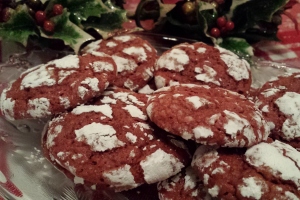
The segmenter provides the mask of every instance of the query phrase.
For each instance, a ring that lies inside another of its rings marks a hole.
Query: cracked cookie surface
[[[224,88],[246,95],[249,93],[250,88],[252,81],[249,63],[245,60],[240,58],[232,52],[218,46],[213,46],[200,42],[190,44],[186,43],[179,44],[164,52],[157,60],[154,73],[156,86],[159,88],[179,83],[190,83],[202,85],[208,85],[211,87],[219,87]]]
[[[117,65],[118,78],[114,81],[114,85],[122,88],[126,88],[131,90],[136,91],[144,87],[153,76],[154,66],[157,59],[157,52],[155,48],[147,41],[139,37],[132,35],[122,35],[120,36],[116,36],[106,40],[99,40],[89,44],[84,48],[83,52],[103,52],[107,54],[112,56]]]
[[[300,153],[294,148],[286,144],[279,141],[275,141],[270,143],[263,142],[247,149],[213,148],[215,147],[202,146],[197,149],[193,158],[192,165],[197,174],[202,181],[209,194],[213,197],[220,199],[300,199],[299,187],[300,175]]]
[[[12,82],[11,85],[2,92],[0,100],[0,105],[1,111],[6,118],[10,120],[38,118],[45,118],[65,111],[75,107],[80,104],[85,103],[91,99],[100,95],[116,77],[116,64],[110,56],[103,54],[87,54],[82,56],[71,55],[58,59],[49,62],[29,69],[22,73],[19,78]]]
[[[298,149],[300,149],[300,73],[287,73],[272,79],[265,83],[260,90],[255,103],[262,112],[265,118],[270,125],[271,129],[271,135],[270,135],[273,139],[277,139],[289,144]]]
[[[212,88],[208,86],[202,86],[191,84],[181,84],[162,88],[154,92],[147,105],[147,113],[151,120],[158,126],[166,131],[179,136],[187,140],[193,140],[200,144],[213,145],[232,147],[248,147],[267,139],[269,132],[269,128],[260,111],[255,107],[253,102],[250,101],[243,96],[235,92],[220,88]]]
[[[153,127],[149,122],[146,114],[145,107],[148,97],[143,94],[139,94],[123,89],[115,89],[112,91],[106,91],[103,96],[94,102],[93,105],[82,105],[77,107],[71,111],[55,118],[50,122],[45,135],[43,143],[45,155],[54,163],[71,173],[76,183],[80,182],[101,187],[109,187],[116,191],[121,191],[135,188],[142,184],[146,183],[151,184],[165,179],[179,172],[191,159],[183,142],[178,141],[174,137],[169,138],[165,134],[161,134],[162,130]]]

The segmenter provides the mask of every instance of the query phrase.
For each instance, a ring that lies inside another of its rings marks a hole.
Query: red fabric
[[[295,18],[295,21],[291,20],[287,15],[282,14],[282,23],[279,27],[279,30],[277,35],[281,42],[273,41],[262,41],[254,46],[255,50],[255,55],[264,59],[273,61],[278,62],[284,62],[295,66],[300,68],[300,10],[300,4],[298,0],[298,3],[293,6],[292,9],[286,11],[287,13]],[[298,31],[296,27],[298,27]]]

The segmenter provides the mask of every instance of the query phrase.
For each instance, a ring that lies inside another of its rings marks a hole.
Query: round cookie
[[[296,148],[300,149],[300,73],[288,73],[272,79],[263,85],[259,92],[257,97],[256,104],[261,111],[262,111],[265,118],[270,125],[271,129],[271,137],[285,142],[295,147]]]
[[[208,85],[211,87],[220,87],[240,93],[245,95],[249,92],[252,80],[251,79],[250,66],[247,61],[238,57],[238,56],[231,52],[218,46],[214,47],[201,42],[197,42],[192,44],[186,43],[180,44],[173,47],[162,54],[158,59],[155,66],[155,71],[154,73],[156,86],[159,88],[179,83],[190,83],[202,85]]]
[[[101,95],[101,94],[116,77],[116,65],[111,56],[99,53],[97,54],[87,54],[82,56],[70,55],[29,69],[22,73],[18,79],[12,82],[10,86],[3,91],[0,98],[0,108],[3,115],[9,120],[40,118],[44,118],[64,111],[86,102],[93,98]]]
[[[238,199],[242,200],[257,199],[277,199],[294,200],[300,198],[300,193],[299,189],[300,183],[300,171],[299,167],[300,159],[300,152],[288,145],[279,141],[275,141],[271,143],[262,142],[252,147],[247,150],[231,148],[221,148],[217,149],[212,147],[202,146],[197,149],[193,157],[192,166],[199,177],[203,182],[204,186],[212,197],[218,199]]]
[[[190,167],[185,168],[179,173],[165,180],[158,183],[157,185],[158,191],[158,195],[160,200],[183,200],[181,199],[188,200],[207,200],[211,199],[209,195],[207,193],[203,188],[203,184],[199,179],[193,169],[189,166]]]
[[[77,107],[70,112],[62,115],[51,120],[45,134],[43,143],[45,155],[54,163],[67,170],[74,176],[74,183],[84,183],[90,186],[94,185],[98,188],[109,187],[116,191],[121,191],[135,188],[144,183],[155,183],[176,174],[191,161],[191,157],[182,141],[177,140],[173,137],[166,137],[166,133],[162,133],[162,130],[150,125],[146,114],[145,107],[148,97],[143,94],[139,94],[128,91],[116,89],[112,91],[107,91],[104,96],[93,103],[93,105],[82,105]]]
[[[235,147],[248,147],[267,139],[269,132],[269,127],[263,118],[261,113],[254,105],[254,103],[245,98],[243,95],[221,88],[212,88],[208,86],[203,86],[191,84],[184,84],[182,85],[176,85],[159,89],[154,94],[148,101],[147,110],[148,115],[155,124],[166,131],[179,136],[187,140],[191,139],[201,144]]]
[[[139,37],[132,35],[125,35],[121,36],[116,36],[106,40],[99,40],[89,44],[84,48],[84,52],[94,52],[92,51],[103,52],[112,56],[117,65],[118,77],[114,82],[114,85],[120,87],[125,88],[136,91],[144,87],[153,76],[154,66],[157,59],[157,52],[155,48],[151,44],[145,40]]]

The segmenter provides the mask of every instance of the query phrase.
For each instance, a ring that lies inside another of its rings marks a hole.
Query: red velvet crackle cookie
[[[232,52],[217,46],[213,47],[201,42],[197,42],[192,44],[184,43],[173,47],[169,50],[165,52],[159,57],[155,66],[155,81],[157,88],[167,86],[178,83],[190,83],[203,85],[208,85],[211,87],[221,87],[244,94],[248,94],[252,81],[251,79],[250,66],[246,60],[240,58]]]
[[[2,92],[0,100],[0,107],[2,113],[8,120],[38,118],[44,118],[64,111],[86,102],[92,98],[100,95],[116,77],[116,64],[110,56],[103,54],[99,54],[95,55],[91,54],[87,54],[82,56],[71,55],[31,68],[26,71],[16,80],[11,83],[11,85]]]
[[[211,198],[204,189],[203,184],[199,179],[198,176],[192,168],[190,165],[189,167],[185,168],[179,173],[165,180],[160,182],[157,184],[159,199],[162,200],[184,200],[210,200]]]
[[[257,97],[256,105],[261,109],[265,118],[270,125],[271,129],[271,137],[285,142],[295,147],[296,148],[300,149],[300,73],[288,73],[281,76],[272,79],[263,85],[259,91],[259,95]]]
[[[94,51],[103,52],[112,56],[117,65],[118,77],[114,82],[114,85],[132,90],[138,90],[144,87],[153,76],[154,66],[157,59],[157,52],[155,48],[151,44],[145,40],[136,36],[130,35],[124,35],[122,36],[116,36],[112,38],[105,40],[99,40],[90,44],[86,48],[85,46],[84,52],[92,52]]]
[[[233,148],[222,148],[216,149],[212,147],[204,146],[199,147],[196,151],[193,158],[192,165],[195,171],[203,182],[204,186],[212,197],[219,199],[230,200],[238,199],[242,200],[257,199],[265,200],[274,199],[295,200],[300,198],[300,152],[289,145],[279,141],[275,141],[271,143],[262,142],[246,150]]]
[[[143,94],[139,94],[122,90],[107,92],[103,98],[96,101],[94,105],[82,105],[75,108],[72,112],[64,114],[55,118],[51,121],[44,137],[43,143],[45,154],[50,160],[71,173],[74,178],[75,183],[84,183],[90,186],[105,187],[109,187],[117,191],[121,191],[135,188],[142,184],[147,183],[151,184],[165,179],[176,174],[192,160],[188,153],[183,142],[172,138],[168,139],[164,134],[159,134],[162,130],[153,128],[148,122],[145,107],[147,100],[147,96]]]
[[[180,136],[185,139],[190,139],[202,144],[235,147],[248,147],[267,139],[269,132],[269,128],[262,116],[261,112],[255,107],[253,103],[240,94],[221,88],[211,88],[208,86],[202,86],[191,84],[177,85],[166,87],[157,90],[148,102],[147,111],[149,117],[155,124],[166,131]]]

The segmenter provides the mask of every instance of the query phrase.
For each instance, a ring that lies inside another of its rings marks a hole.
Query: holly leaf
[[[103,13],[102,12],[101,17],[91,17],[86,21],[81,23],[83,24],[84,29],[93,29],[95,30],[105,39],[111,36],[115,33],[119,31],[124,31],[123,27],[122,26],[123,23],[128,21],[128,19],[126,16],[126,11],[120,9],[116,9],[112,12]]]
[[[64,43],[65,45],[69,45],[70,47],[74,49],[75,53],[79,53],[78,52],[82,44],[90,40],[93,40],[94,38],[69,20],[69,13],[64,10],[63,14],[56,16],[51,18],[51,20],[55,25],[55,29],[53,33],[51,34],[44,32],[45,31],[41,28],[40,27],[41,35],[41,36],[46,38],[53,39],[60,39],[65,42]]]
[[[234,52],[235,53],[239,56],[243,58],[247,59],[251,58],[254,54],[253,51],[253,47],[244,39],[242,38],[228,37],[224,39],[223,39],[221,43],[217,44],[220,46],[224,48]]]
[[[10,19],[6,22],[0,23],[0,36],[4,39],[13,41],[18,42],[26,46],[29,37],[34,35],[38,35],[38,29],[36,28],[36,24],[32,17],[28,14],[28,11],[26,6],[19,5],[16,9],[17,10],[10,9],[10,15],[11,13]]]
[[[249,28],[254,27],[258,22],[262,21],[271,22],[272,16],[285,5],[289,0],[252,0],[250,1],[242,0],[243,4],[233,4],[231,8],[232,12],[232,16],[231,19],[235,24],[235,30],[238,31],[244,31]]]
[[[217,12],[213,6],[212,5],[212,4],[205,2],[201,2],[199,3],[198,18],[198,24],[201,25],[201,28],[206,37],[211,39],[214,42],[212,43],[216,43],[216,39],[210,36],[209,31],[212,27],[211,27],[215,20],[216,20]]]
[[[81,21],[86,21],[89,17],[93,16],[98,17],[103,13],[106,13],[111,11],[111,9],[100,0],[53,0],[49,2],[46,10],[50,12],[54,4],[60,4],[64,7],[68,9],[67,10],[70,14],[70,20],[77,25],[81,25]]]

